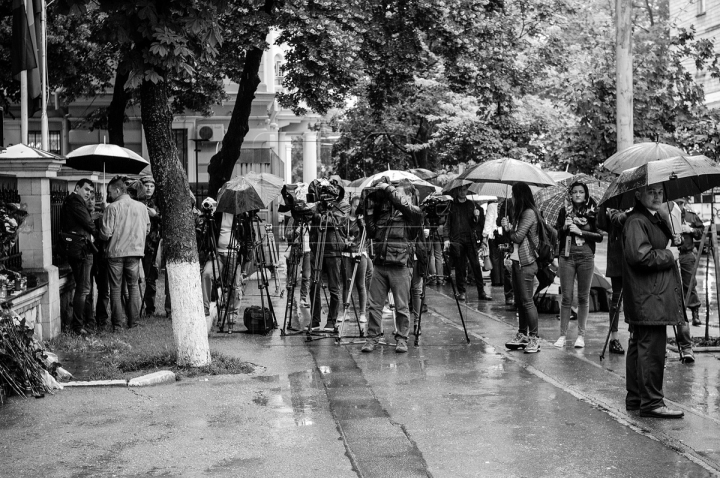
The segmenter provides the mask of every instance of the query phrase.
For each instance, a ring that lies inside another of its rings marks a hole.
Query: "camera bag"
[[[256,334],[266,334],[272,330],[274,326],[271,314],[268,308],[262,308],[259,306],[250,306],[245,309],[243,317],[243,322],[249,333]]]

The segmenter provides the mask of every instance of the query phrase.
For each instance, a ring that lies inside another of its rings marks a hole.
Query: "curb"
[[[167,383],[172,383],[176,381],[176,376],[174,372],[167,370],[163,370],[138,377],[128,380],[106,380],[84,381],[75,381],[60,383],[64,387],[78,388],[85,387],[89,388],[106,387],[140,387],[156,385]]]

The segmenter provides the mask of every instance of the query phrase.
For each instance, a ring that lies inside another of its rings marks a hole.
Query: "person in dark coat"
[[[600,229],[605,230],[608,234],[608,243],[606,269],[605,276],[611,279],[612,294],[609,308],[610,330],[610,335],[609,352],[616,354],[624,354],[624,350],[618,338],[618,331],[619,315],[615,315],[622,292],[623,283],[622,280],[622,273],[623,255],[621,233],[628,215],[623,211],[609,208],[601,207],[598,214],[597,224]]]
[[[483,210],[472,201],[467,199],[467,186],[463,186],[454,190],[454,199],[444,227],[445,249],[449,250],[455,271],[456,284],[458,292],[458,299],[462,301],[466,300],[466,293],[465,282],[468,263],[473,273],[478,293],[478,299],[488,301],[492,298],[485,292],[478,252],[485,220]]]
[[[672,252],[667,246],[673,235],[668,225],[658,214],[658,210],[664,201],[662,184],[652,185],[635,192],[636,203],[625,224],[622,232],[623,250],[623,293],[625,321],[630,325],[630,337],[626,362],[626,409],[631,410],[640,410],[640,416],[662,418],[682,418],[683,412],[669,409],[664,402],[663,383],[666,342],[666,329],[668,325],[682,325],[684,316],[682,306],[682,288],[679,273]]]
[[[87,202],[94,189],[94,182],[84,177],[77,182],[73,192],[68,195],[64,201],[61,210],[61,223],[63,244],[65,245],[66,256],[72,271],[75,287],[73,302],[73,314],[70,325],[70,330],[77,334],[87,334],[88,332],[85,328],[85,302],[90,291],[91,275],[91,270],[93,262],[93,249],[92,242],[97,231],[87,206]]]
[[[682,226],[681,224],[682,243],[678,246],[682,280],[683,286],[683,295],[688,298],[688,292],[691,281],[696,259],[696,252],[695,241],[701,239],[704,229],[703,222],[695,212],[685,206],[688,198],[682,198],[674,201],[681,209]],[[696,290],[696,283],[694,283],[687,302],[686,307],[690,309],[692,314],[692,326],[698,326],[702,325],[699,315],[699,310],[701,303]]]

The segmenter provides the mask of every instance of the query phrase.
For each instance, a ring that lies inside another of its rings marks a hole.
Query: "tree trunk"
[[[228,127],[223,138],[222,149],[211,158],[208,168],[209,179],[208,196],[215,198],[221,186],[231,178],[234,167],[240,155],[242,145],[249,128],[249,119],[256,90],[260,83],[259,70],[264,50],[253,46],[246,54],[235,104]],[[265,0],[263,8],[264,12],[270,15],[276,0]],[[265,34],[269,33],[269,29]]]
[[[124,137],[123,130],[125,115],[125,111],[129,97],[128,92],[123,88],[129,77],[129,71],[123,71],[118,67],[116,74],[113,92],[113,96],[110,104],[107,110],[107,123],[108,127],[109,143],[124,147]]]
[[[155,83],[144,79],[141,88],[141,117],[154,177],[156,182],[164,234],[164,250],[166,254],[166,268],[172,305],[173,318],[172,322],[177,354],[178,365],[205,366],[211,363],[208,340],[208,331],[203,311],[199,263],[191,201],[191,193],[186,175],[181,165],[171,130],[173,116],[169,107],[166,82]]]

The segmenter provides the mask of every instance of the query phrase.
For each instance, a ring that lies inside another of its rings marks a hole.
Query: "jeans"
[[[223,289],[225,296],[225,304],[229,304],[228,315],[231,324],[239,315],[239,308],[242,296],[242,272],[240,268],[235,269],[235,254],[230,259],[227,253],[222,253],[218,252],[215,261],[208,260],[204,266],[201,278],[201,286],[203,298],[203,306],[205,315],[209,315],[209,310],[214,278],[218,279],[223,285]],[[228,285],[235,279],[232,288]]]
[[[479,294],[483,289],[483,280],[481,267],[479,261],[478,254],[474,244],[470,239],[465,241],[450,242],[450,253],[453,260],[453,264],[455,268],[455,276],[457,288],[459,293],[466,293],[465,283],[468,262],[472,271]]]
[[[443,243],[439,241],[432,241],[429,243],[431,247],[430,252],[428,259],[429,261],[429,267],[430,275],[437,278],[441,278],[444,277],[443,272]]]
[[[307,299],[309,292],[311,283],[312,261],[312,256],[311,252],[304,252],[302,256],[301,269],[301,281],[300,294],[301,298]]]
[[[635,407],[639,406],[641,410],[647,411],[665,406],[663,389],[664,371],[666,348],[666,326],[647,326],[631,325],[630,329],[631,333],[626,358],[626,385],[627,393],[625,405]]]
[[[330,295],[330,299],[327,324],[334,325],[338,315],[341,302],[340,295],[341,273],[341,257],[333,256],[329,256],[320,261],[320,270],[317,275],[318,281],[316,284],[311,284],[311,294],[312,326],[316,327],[320,326],[322,303],[321,299],[322,279],[321,271],[327,273],[327,285]],[[315,253],[312,254],[313,264],[313,273],[315,273]]]
[[[419,261],[415,261],[412,271],[412,276],[410,286],[412,305],[412,311],[416,322],[418,320],[422,304],[423,273],[426,272],[420,268]]]
[[[70,325],[70,329],[75,332],[79,332],[86,325],[85,308],[86,299],[90,293],[91,279],[91,271],[93,262],[93,258],[92,254],[86,254],[84,258],[77,259],[69,257],[68,261],[71,268],[75,285],[73,300],[73,313]]]
[[[530,336],[538,336],[538,313],[533,298],[534,282],[538,267],[535,262],[522,267],[518,261],[512,260],[512,277],[514,289],[516,305],[518,310],[519,322],[519,327],[518,331],[524,335],[528,335],[528,330]]]
[[[679,259],[683,289],[683,298],[687,297],[688,287],[692,279],[692,275],[695,262],[695,253],[690,252],[680,254]],[[691,309],[700,308],[701,302],[697,294],[697,281],[695,281],[689,299],[685,305],[687,307]]]
[[[141,256],[133,256],[131,257],[108,258],[108,266],[112,315],[112,323],[113,327],[122,327],[124,314],[122,300],[122,285],[124,281],[126,285],[128,293],[128,309],[127,326],[132,327],[135,325],[139,314],[139,304],[140,300],[138,283],[140,263]]]
[[[503,264],[505,252],[498,248],[498,242],[494,239],[489,239],[488,244],[489,254],[493,268],[490,273],[491,283],[494,286],[503,284],[503,279],[504,271],[506,270]]]
[[[375,265],[369,291],[369,307],[368,330],[367,334],[369,338],[376,338],[382,336],[382,311],[389,291],[392,291],[395,307],[397,331],[395,337],[407,340],[409,333],[409,312],[408,303],[412,273],[412,269],[405,267],[395,267],[380,265]]]
[[[368,258],[362,254],[354,258],[352,257],[343,256],[342,260],[344,280],[343,285],[343,294],[342,296],[343,306],[348,297],[350,282],[353,277],[353,272],[357,259],[357,270],[354,279],[354,287],[358,294],[358,306],[360,314],[366,314],[366,309],[367,297],[365,280],[367,269]],[[353,305],[350,300],[348,306]]]
[[[560,335],[565,337],[570,319],[574,285],[576,278],[578,285],[578,336],[584,336],[587,319],[589,312],[589,299],[594,269],[594,254],[585,251],[575,252],[571,251],[568,256],[561,255],[559,259],[559,274],[562,293],[562,298],[560,314],[561,322]]]
[[[152,248],[150,253],[145,255],[142,260],[142,264],[145,277],[145,289],[143,297],[143,302],[145,305],[145,310],[149,315],[155,312],[155,300],[157,289],[157,280],[159,276],[159,272],[157,266],[155,265],[157,248]]]

